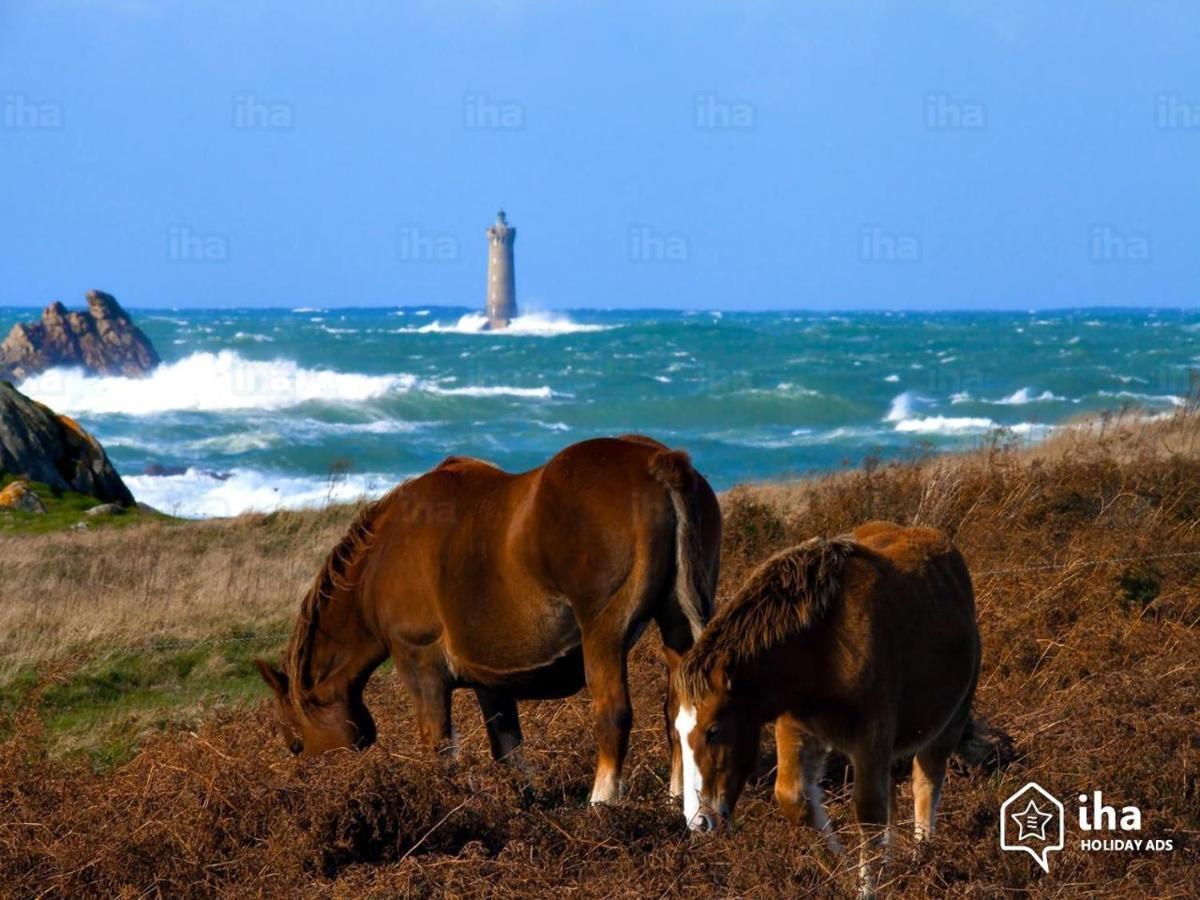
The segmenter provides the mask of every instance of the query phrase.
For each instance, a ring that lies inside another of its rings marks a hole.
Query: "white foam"
[[[522,336],[551,337],[569,334],[595,332],[609,330],[617,326],[577,323],[566,317],[540,313],[527,313],[512,320],[507,327],[493,331],[487,330],[487,316],[480,313],[467,313],[451,324],[436,320],[422,326],[396,329],[397,333],[438,333],[498,336]]]
[[[883,421],[898,423],[913,418],[918,405],[929,402],[926,398],[920,397],[910,391],[905,391],[893,398],[888,411]]]
[[[165,476],[125,475],[124,479],[137,500],[168,514],[193,518],[227,517],[247,512],[268,512],[276,510],[319,507],[329,502],[351,502],[363,497],[378,497],[396,483],[396,478],[380,475],[351,475],[331,481],[327,478],[290,476],[247,469],[235,469],[222,475],[190,468],[182,474]]]
[[[1066,398],[1055,394],[1048,390],[1043,391],[1035,396],[1032,389],[1026,386],[1022,388],[1003,398],[992,402],[999,405],[1022,405],[1040,402],[1064,402]]]
[[[888,383],[899,383],[900,379],[898,374],[890,374],[884,378],[884,381]]]
[[[283,409],[311,400],[360,402],[376,398],[394,390],[412,387],[416,380],[412,375],[368,375],[304,368],[289,360],[250,361],[227,349],[218,353],[199,352],[173,363],[161,364],[146,378],[92,377],[77,369],[53,369],[25,380],[20,386],[20,390],[60,411],[71,413],[119,413],[141,415],[180,410]]]
[[[1185,402],[1183,397],[1169,394],[1159,395],[1125,390],[1114,392],[1105,390],[1101,390],[1096,393],[1102,397],[1117,399],[1135,400],[1153,403],[1164,403],[1176,406],[1182,406]]]
[[[470,386],[451,388],[446,388],[435,384],[421,383],[420,388],[429,393],[451,396],[486,397],[506,396],[529,399],[549,399],[556,396],[566,397],[571,395],[557,393],[547,386],[531,387],[522,387],[502,385],[494,386]]]
[[[936,415],[925,417],[905,419],[896,423],[895,431],[905,433],[940,434],[958,434],[987,431],[999,427],[996,422],[988,418],[976,417],[949,417]]]
[[[72,414],[112,414],[147,415],[171,411],[216,411],[246,409],[281,410],[314,400],[329,403],[361,403],[394,393],[420,392],[451,396],[491,397],[504,396],[528,399],[548,399],[560,395],[547,386],[528,387],[504,385],[447,387],[411,374],[368,375],[302,367],[290,360],[252,361],[228,350],[217,353],[199,352],[173,363],[162,364],[146,378],[92,377],[77,369],[52,369],[22,382],[20,390],[58,410]]]

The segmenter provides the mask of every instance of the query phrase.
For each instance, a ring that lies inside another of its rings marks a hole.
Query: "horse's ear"
[[[280,696],[286,696],[288,691],[288,675],[261,658],[257,658],[253,662],[266,683]]]

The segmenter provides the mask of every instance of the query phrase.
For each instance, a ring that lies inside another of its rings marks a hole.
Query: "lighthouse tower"
[[[489,248],[486,311],[489,329],[505,328],[517,315],[513,247],[516,237],[516,229],[508,225],[504,211],[500,210],[497,215],[496,222],[487,229]]]

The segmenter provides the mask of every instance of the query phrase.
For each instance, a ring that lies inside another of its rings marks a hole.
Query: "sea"
[[[76,419],[96,435],[138,499],[172,515],[204,518],[312,506],[373,496],[453,455],[479,456],[513,472],[537,466],[565,445],[594,436],[640,432],[689,451],[697,468],[721,491],[739,483],[789,479],[862,464],[1006,442],[1037,442],[1066,422],[1103,411],[1136,408],[1146,415],[1164,415],[1186,402],[1200,367],[1200,311],[1089,309],[1047,312],[766,312],[582,310],[525,314],[502,332],[485,331],[483,316],[467,308],[413,307],[130,311],[165,361],[147,378],[95,377],[70,369],[53,369],[18,384],[23,392]],[[0,308],[0,329],[36,316],[30,309]]]

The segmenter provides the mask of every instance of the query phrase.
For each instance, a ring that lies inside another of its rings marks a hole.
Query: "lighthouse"
[[[488,329],[500,329],[506,327],[517,315],[513,247],[516,237],[516,229],[508,225],[504,211],[500,209],[494,224],[487,229],[489,247],[486,309]]]

